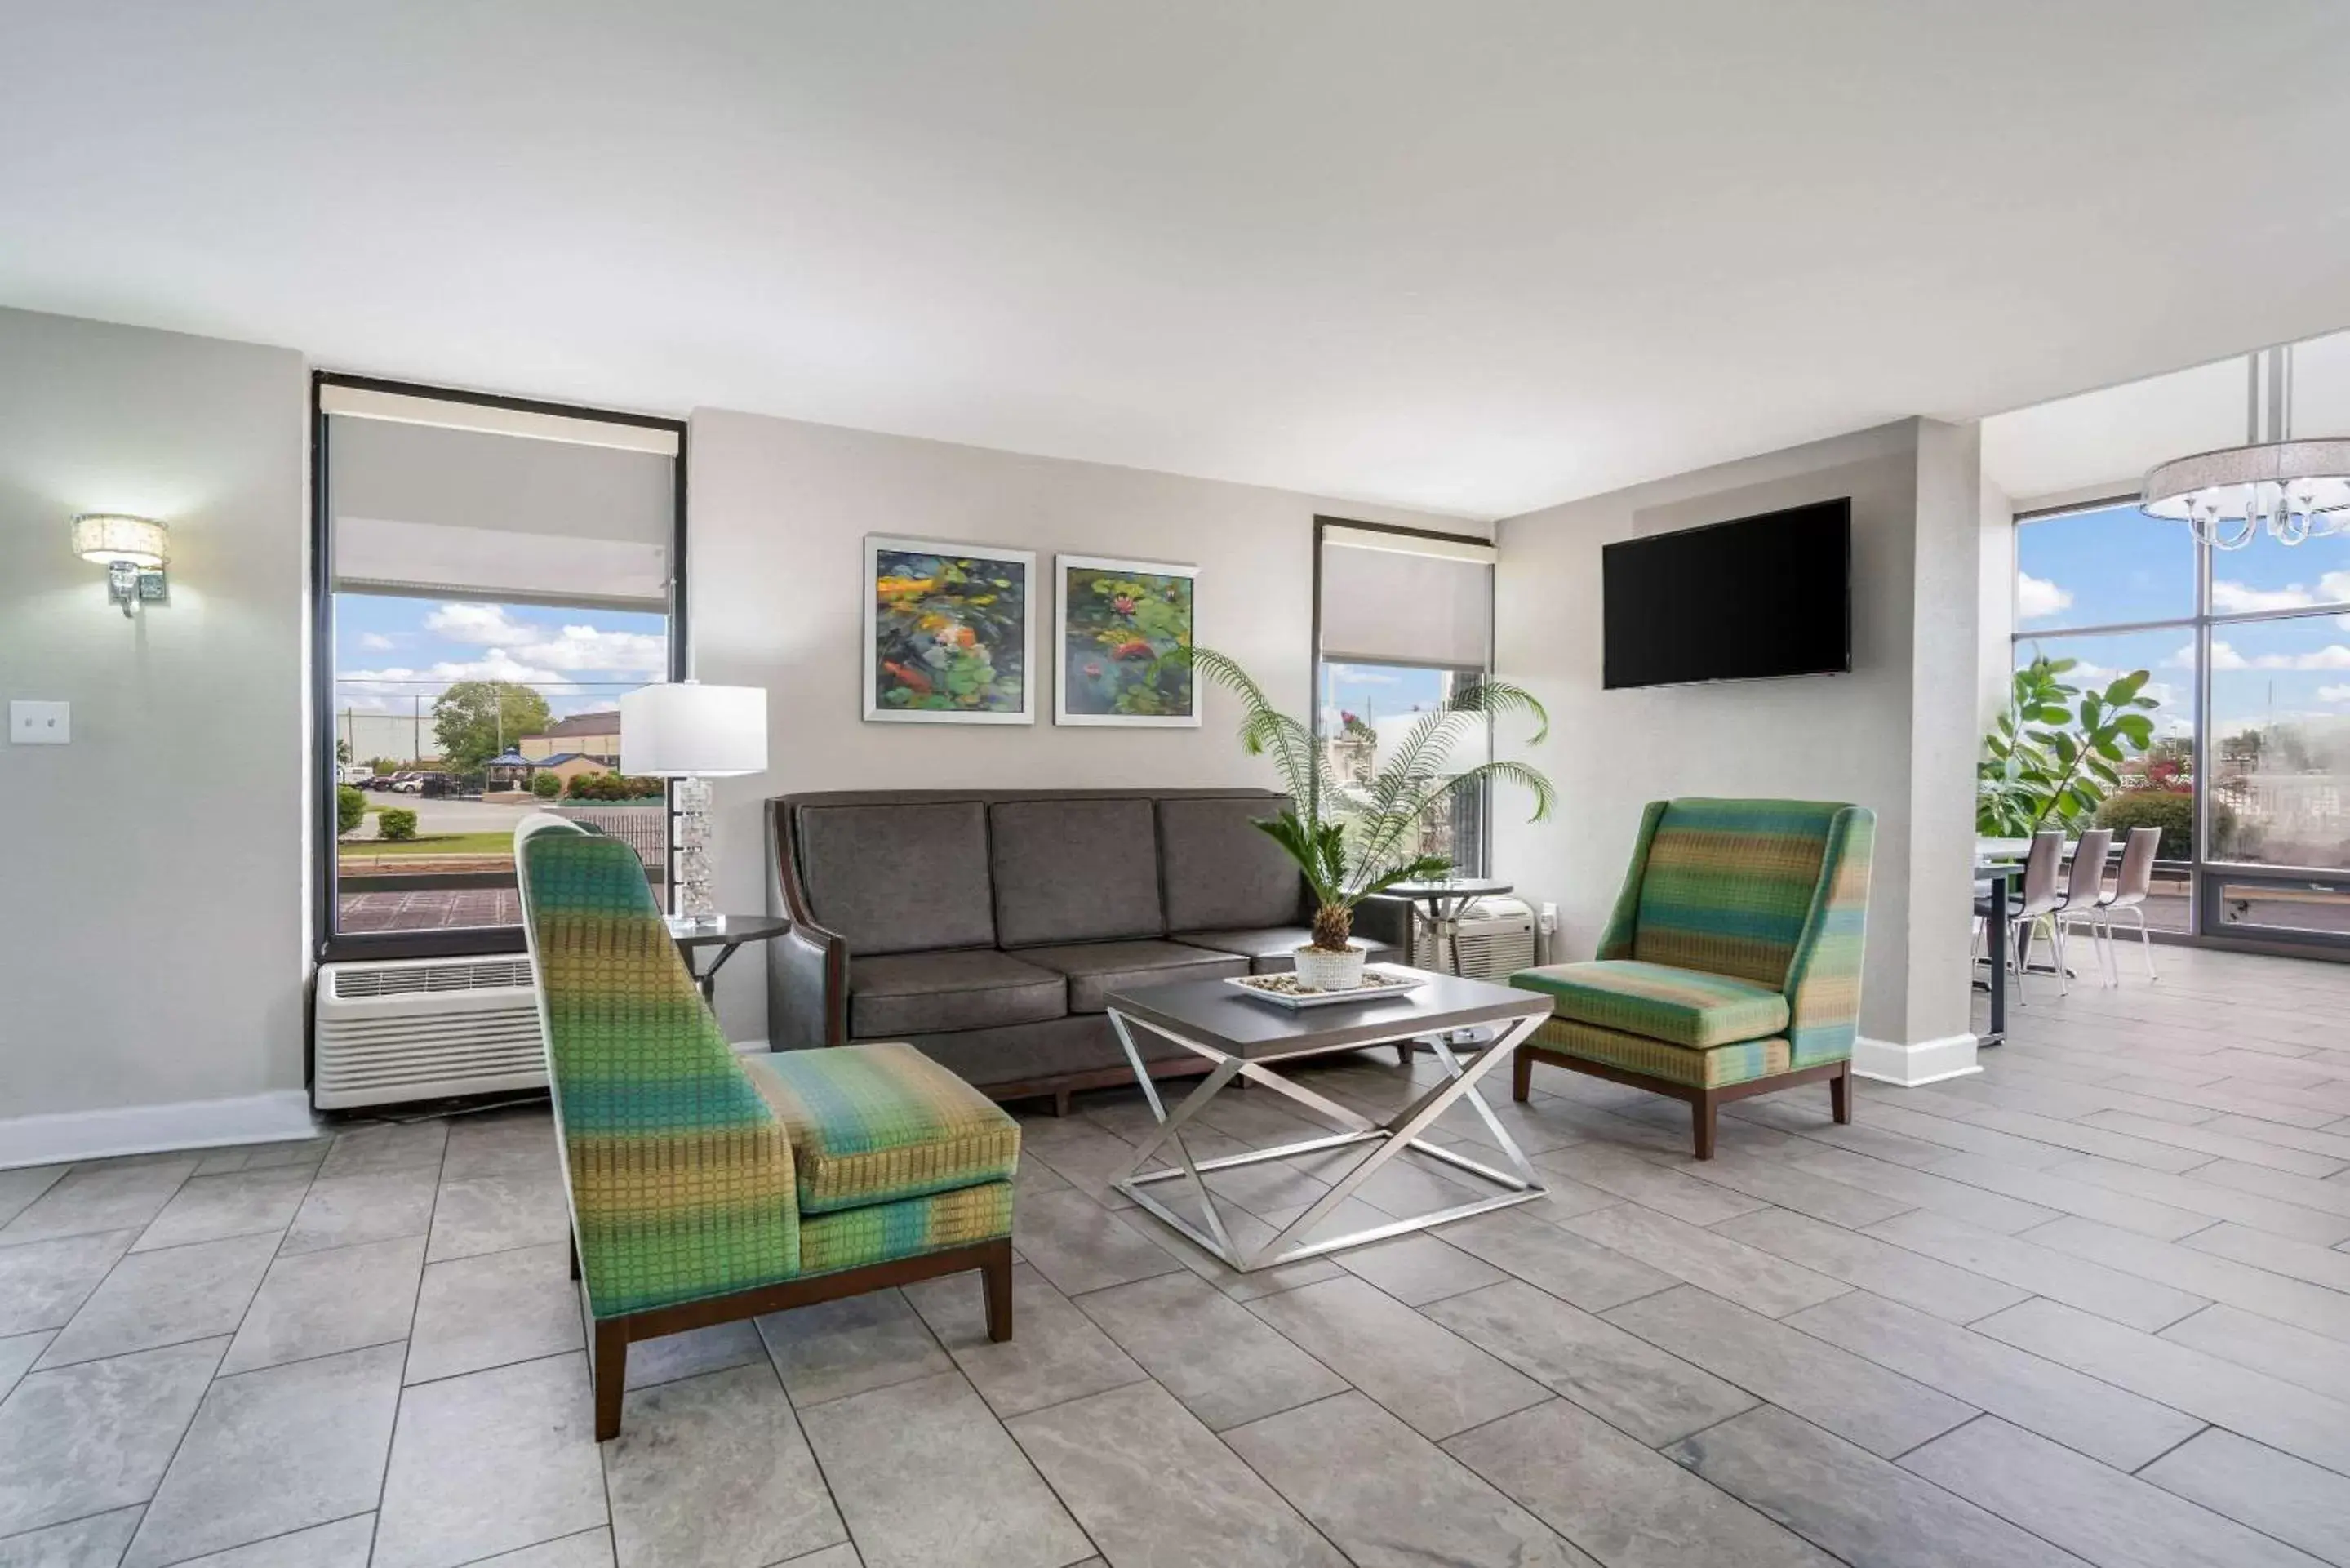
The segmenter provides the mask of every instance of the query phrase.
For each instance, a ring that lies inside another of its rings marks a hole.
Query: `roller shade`
[[[342,590],[459,597],[494,602],[544,602],[659,610],[669,604],[675,506],[675,432],[402,397],[343,391],[328,408],[327,470],[332,514],[335,587]],[[598,432],[609,432],[616,445],[597,442]]]
[[[1322,535],[1320,653],[1327,659],[1486,669],[1491,646],[1493,546],[1482,541],[1388,533],[1370,529],[1325,525]]]

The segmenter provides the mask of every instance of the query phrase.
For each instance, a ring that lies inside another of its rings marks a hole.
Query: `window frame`
[[[379,391],[463,405],[549,415],[663,431],[675,436],[666,678],[675,682],[691,677],[687,537],[688,426],[685,421],[319,369],[312,372],[310,391],[311,753],[307,766],[313,818],[311,955],[314,963],[472,957],[525,951],[525,942],[520,925],[344,934],[337,929],[339,891],[334,788],[336,765],[333,528],[330,493],[328,421],[322,396],[328,387]]]

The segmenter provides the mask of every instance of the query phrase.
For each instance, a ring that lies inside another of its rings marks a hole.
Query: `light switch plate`
[[[9,705],[9,735],[13,744],[65,744],[70,742],[70,704],[66,701],[12,700]]]

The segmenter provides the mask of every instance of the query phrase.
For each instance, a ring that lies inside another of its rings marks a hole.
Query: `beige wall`
[[[1053,725],[1050,678],[1039,680],[1035,726],[872,723],[861,720],[862,536],[875,532],[1034,549],[1047,588],[1053,552],[1126,556],[1200,566],[1198,639],[1239,658],[1285,707],[1303,715],[1309,706],[1313,516],[1321,514],[1487,533],[1479,524],[1257,488],[705,410],[694,413],[690,438],[690,581],[696,675],[707,682],[762,685],[770,691],[769,774],[716,783],[718,898],[728,909],[764,909],[762,799],[798,790],[864,787],[1274,784],[1271,766],[1242,755],[1232,736],[1236,710],[1221,691],[1208,693],[1201,729],[1133,730]],[[729,1036],[741,1041],[764,1035],[764,973],[746,955],[720,976],[719,1005]],[[1051,668],[1050,597],[1036,604],[1038,663]]]
[[[1964,1031],[1970,743],[1975,688],[1976,469],[1972,431],[1912,421],[1687,474],[1504,521],[1498,530],[1496,670],[1533,688],[1552,712],[1553,741],[1520,754],[1552,773],[1564,803],[1557,821],[1530,826],[1507,809],[1497,811],[1495,867],[1530,898],[1560,905],[1562,957],[1588,958],[1622,877],[1642,804],[1672,795],[1776,796],[1852,801],[1876,809],[1879,823],[1864,984],[1864,1033],[1883,1040],[1913,1044]],[[1602,545],[1846,494],[1854,503],[1854,669],[1851,675],[1617,691],[1600,690]]]
[[[0,814],[8,851],[0,896],[0,1118],[303,1090],[305,846],[306,369],[296,352],[0,309],[0,697],[70,701],[73,742],[65,747],[0,746]],[[85,510],[121,510],[162,519],[172,526],[171,602],[127,621],[105,599],[102,570],[71,556],[67,520]]]

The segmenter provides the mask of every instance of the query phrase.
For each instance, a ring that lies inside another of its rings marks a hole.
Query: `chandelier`
[[[2187,522],[2198,541],[2222,551],[2243,548],[2265,527],[2271,536],[2287,546],[2350,528],[2350,438],[2291,439],[2293,348],[2288,345],[2247,356],[2247,444],[2172,460],[2149,470],[2143,483],[2142,509],[2152,516]]]

